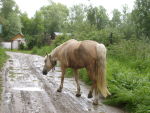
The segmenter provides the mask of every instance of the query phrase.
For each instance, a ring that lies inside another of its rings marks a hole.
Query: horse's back
[[[70,63],[71,61],[71,64],[76,66],[83,67],[92,63],[94,63],[97,58],[96,47],[98,43],[94,41],[89,40],[86,40],[82,41],[71,41],[73,42],[69,44],[68,47],[67,51],[68,55],[68,59]]]
[[[64,43],[64,45],[61,49],[61,55],[62,59],[67,59],[68,65],[72,67],[76,67],[77,69],[77,67],[82,68],[80,67],[85,67],[85,65],[90,65],[88,64],[94,63],[97,58],[97,55],[96,48],[99,43],[98,43],[95,41],[89,40],[79,41],[72,39]]]
[[[95,41],[89,40],[85,40],[83,41],[82,41],[80,45],[79,50],[81,53],[86,54],[84,55],[89,57],[88,58],[92,59],[96,59],[97,56],[96,49],[97,44],[100,44]],[[83,59],[85,59],[84,57]]]

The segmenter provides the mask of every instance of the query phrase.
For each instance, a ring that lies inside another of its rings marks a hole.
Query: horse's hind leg
[[[75,79],[77,86],[77,91],[76,96],[79,97],[81,96],[80,91],[80,86],[78,80],[79,75],[78,70],[74,69],[74,75],[75,73],[74,77],[75,75]]]
[[[95,88],[95,96],[93,101],[93,105],[98,105],[99,91],[98,93],[97,85]]]
[[[61,78],[61,83],[58,89],[57,88],[57,92],[61,92],[63,87],[64,77],[66,68],[65,70],[65,68],[61,68],[62,73]]]
[[[88,98],[92,98],[94,96],[92,95],[94,88],[95,90],[96,82],[93,82],[93,83],[90,90],[88,94]]]
[[[88,68],[86,69],[90,78],[93,82],[90,90],[88,94],[88,98],[92,98],[93,96],[92,97],[93,90],[94,90],[96,86],[96,82],[94,78],[95,77],[91,75],[94,75],[94,72],[90,69]]]

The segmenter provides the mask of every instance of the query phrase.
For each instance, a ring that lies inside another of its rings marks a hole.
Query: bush
[[[40,48],[39,48],[35,46],[32,50],[32,52],[30,53],[35,54],[42,56],[45,56],[47,52],[48,53],[49,53],[56,47],[52,46],[44,46]]]
[[[127,65],[128,65],[132,66],[130,67],[136,70],[137,71],[145,73],[149,72],[150,68],[150,47],[149,43],[142,40],[136,40],[132,39],[134,40],[125,40],[119,41],[121,42],[114,45],[111,45],[108,52],[109,56],[116,58],[114,59],[118,59],[122,62]]]
[[[20,51],[21,50],[24,50],[25,48],[25,46],[22,42],[19,46]]]

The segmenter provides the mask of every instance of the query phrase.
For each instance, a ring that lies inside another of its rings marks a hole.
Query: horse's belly
[[[77,69],[85,67],[84,63],[82,61],[78,60],[74,61],[70,61],[69,63],[69,66],[68,67],[72,68],[76,68]]]

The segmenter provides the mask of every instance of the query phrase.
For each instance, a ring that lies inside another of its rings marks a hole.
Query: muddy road
[[[0,109],[0,113],[88,113],[125,113],[119,109],[102,104],[102,99],[99,100],[100,105],[96,106],[92,105],[92,99],[88,99],[87,96],[89,90],[89,86],[87,86],[83,83],[80,80],[81,90],[81,97],[77,97],[75,96],[76,92],[76,84],[74,78],[65,78],[63,91],[60,93],[56,91],[59,85],[60,81],[60,77],[61,73],[59,68],[57,67],[55,71],[56,72],[49,72],[48,75],[42,75],[43,61],[43,57],[42,57],[35,55],[24,54],[22,53],[7,52],[7,53],[10,57],[6,63],[0,76],[3,76],[4,84],[3,82],[4,88],[4,92],[3,90],[1,105]]]

